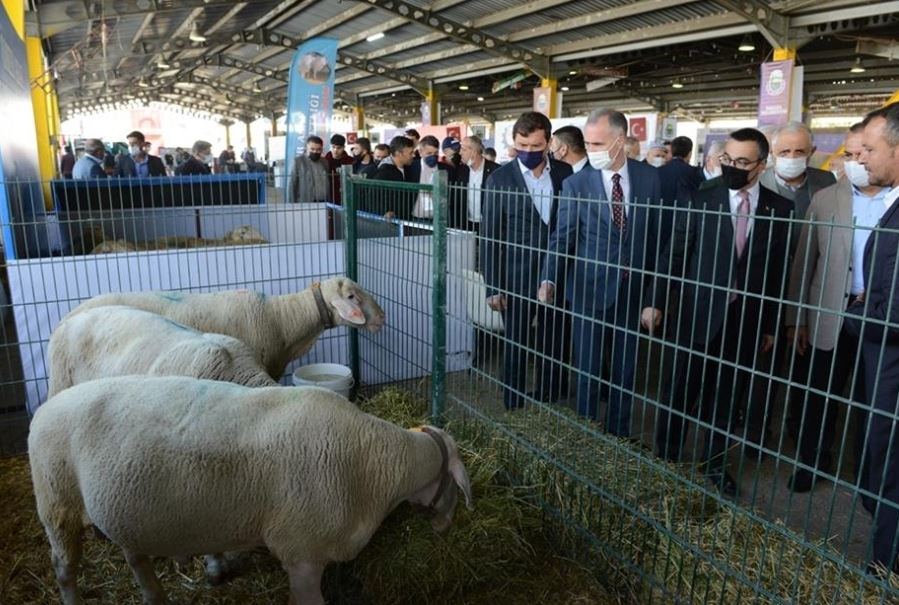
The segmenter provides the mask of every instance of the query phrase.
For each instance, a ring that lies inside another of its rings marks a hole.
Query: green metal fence
[[[884,355],[897,324],[878,319],[866,302],[847,311],[849,296],[835,306],[816,279],[843,279],[848,294],[853,276],[837,253],[859,228],[820,213],[800,219],[756,213],[741,261],[733,263],[735,218],[729,211],[695,204],[630,203],[626,211],[628,238],[617,240],[609,204],[563,197],[553,202],[555,215],[569,221],[569,230],[543,224],[529,193],[475,189],[437,177],[432,185],[379,182],[345,176],[343,188],[348,273],[374,294],[388,311],[388,325],[380,335],[362,335],[352,348],[357,374],[365,383],[398,383],[430,398],[435,422],[447,421],[502,457],[508,480],[527,486],[546,511],[547,527],[572,554],[590,563],[632,603],[899,603],[899,581],[865,569],[875,552],[875,539],[895,541],[884,529],[899,504],[889,492],[892,468],[874,461],[879,478],[860,482],[859,453],[867,448],[892,457],[897,394],[885,402],[880,376],[863,386],[864,361],[886,368]],[[796,354],[786,332],[800,318],[815,339],[803,356]],[[862,317],[855,326],[882,328],[861,346],[846,335],[843,320]],[[646,308],[662,310],[663,322],[651,333],[640,319]],[[484,215],[476,225],[464,208],[473,192],[480,197]],[[557,285],[552,302],[538,301],[538,289],[545,280]],[[484,302],[492,294],[505,295],[506,309],[497,313]],[[621,288],[609,307],[601,295],[614,282]],[[870,235],[875,245],[893,234],[878,228]],[[827,335],[840,343],[838,354],[827,350]],[[802,491],[802,471],[814,481],[810,491]],[[731,495],[723,475],[731,476],[739,493]],[[763,351],[767,334],[773,335],[773,348]],[[879,398],[863,396],[873,386]],[[625,402],[610,412],[609,401]]]

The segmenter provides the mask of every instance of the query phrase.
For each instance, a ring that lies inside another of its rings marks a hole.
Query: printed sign
[[[788,60],[764,63],[761,70],[760,94],[758,116],[758,126],[779,125],[789,120],[791,104],[791,86],[793,74],[794,60]]]

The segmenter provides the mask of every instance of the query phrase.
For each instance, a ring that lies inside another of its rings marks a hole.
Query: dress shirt
[[[892,187],[885,196],[884,201],[885,209],[889,209],[892,204],[899,198],[899,185]]]
[[[865,247],[872,231],[888,208],[887,198],[889,197],[890,189],[886,188],[881,189],[878,193],[870,197],[862,193],[857,187],[853,186],[852,191],[853,223],[854,222],[852,251],[851,294],[858,295],[865,291],[864,260]],[[892,190],[899,192],[899,187]]]
[[[433,218],[433,208],[432,193],[422,190],[419,193],[412,213],[414,217],[428,219]],[[431,169],[422,159],[419,184],[432,185],[434,177],[438,170],[436,166]]]
[[[572,166],[573,173],[575,174],[581,171],[587,164],[588,159],[586,156]]]
[[[469,174],[467,194],[468,205],[467,210],[467,216],[469,221],[479,223],[482,217],[481,204],[483,177],[486,162],[482,158],[479,170],[469,166]]]
[[[760,184],[757,180],[756,183],[746,190],[749,195],[750,208],[747,226],[747,238],[750,238],[754,224],[754,216],[756,212],[759,200],[760,190]],[[736,233],[736,220],[739,206],[742,201],[739,194],[740,190],[729,190],[729,203],[731,214],[732,224],[734,228],[734,233]],[[747,239],[747,251],[749,248],[749,239]]]
[[[550,172],[550,164],[547,160],[544,165],[543,170],[539,178],[534,176],[534,173],[518,160],[519,167],[535,207],[541,218],[545,224],[549,225],[551,217],[552,205],[554,192]]]
[[[136,158],[132,158],[134,162],[136,170],[136,177],[150,177],[149,168],[149,161],[148,156],[144,156],[143,161],[140,161]]]
[[[630,196],[630,186],[627,166],[626,162],[616,171],[606,169],[601,171],[603,183],[607,198],[611,201],[613,184],[612,176],[617,173],[621,177],[619,181],[623,194],[623,200],[625,212],[625,216],[629,216]],[[638,203],[649,203],[651,200],[637,200]]]

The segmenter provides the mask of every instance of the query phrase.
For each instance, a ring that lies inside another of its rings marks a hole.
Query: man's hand
[[[651,307],[648,307],[643,309],[641,316],[641,325],[651,334],[660,326],[662,318],[662,311]]]
[[[773,347],[775,340],[774,335],[764,334],[761,342],[760,353],[766,353],[770,351]]]
[[[506,310],[506,301],[505,296],[501,294],[497,294],[486,298],[487,305],[493,310],[501,312]]]
[[[791,327],[786,328],[786,338],[790,346],[794,347],[797,354],[801,356],[804,356],[808,346],[809,336],[807,326]]]
[[[537,296],[539,302],[548,303],[552,303],[554,299],[555,291],[554,283],[543,281],[538,289]]]

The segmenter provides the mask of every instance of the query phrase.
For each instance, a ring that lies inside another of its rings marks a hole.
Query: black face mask
[[[308,157],[311,161],[316,162],[321,158],[321,153],[310,153],[309,152]]]
[[[740,169],[732,166],[721,165],[722,172],[721,177],[725,185],[732,190],[742,190],[749,182],[749,177],[751,170]]]

